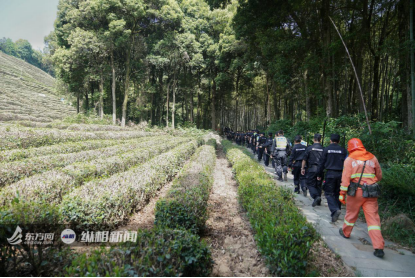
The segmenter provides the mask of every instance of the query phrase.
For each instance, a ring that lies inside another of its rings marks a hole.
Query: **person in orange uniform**
[[[376,197],[365,197],[362,188],[365,185],[371,185],[379,182],[382,178],[382,173],[380,165],[376,157],[371,153],[366,150],[361,140],[357,138],[353,138],[348,143],[349,157],[345,160],[339,199],[344,204],[346,204],[346,213],[343,226],[339,231],[341,236],[348,238],[350,237],[353,227],[357,219],[361,206],[363,209],[368,227],[369,235],[372,241],[373,247],[375,250],[374,255],[381,258],[384,256],[384,240],[381,233],[381,224],[378,212],[378,203]],[[348,188],[351,184],[355,184],[355,196],[349,196],[352,188]],[[348,194],[347,199],[347,205],[346,202],[346,194]]]

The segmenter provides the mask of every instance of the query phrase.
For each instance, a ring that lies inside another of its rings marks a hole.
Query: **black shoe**
[[[384,256],[384,251],[381,249],[375,249],[374,254],[374,256],[381,258],[385,257]]]
[[[307,189],[303,190],[303,194],[306,198],[307,196]]]
[[[317,205],[321,205],[321,197],[316,197],[318,198],[314,199],[312,206],[313,207],[315,207]]]
[[[280,176],[279,178],[278,176],[277,181],[283,181],[283,180]]]
[[[341,213],[341,210],[337,210],[333,215],[332,217],[332,221],[333,223],[337,221]]]
[[[345,238],[348,239],[350,238],[345,236],[342,228],[340,228],[339,231],[340,235]]]

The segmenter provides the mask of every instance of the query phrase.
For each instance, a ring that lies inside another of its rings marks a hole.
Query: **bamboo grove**
[[[129,122],[147,121],[154,125],[177,127],[193,125],[199,128],[219,130],[225,126],[238,130],[265,126],[275,120],[288,119],[293,123],[309,120],[314,117],[334,117],[363,113],[363,104],[355,75],[344,47],[330,19],[335,23],[344,39],[356,68],[357,75],[361,83],[365,103],[371,121],[399,121],[407,131],[413,127],[411,108],[410,18],[409,0],[339,0],[293,1],[271,0],[230,0],[60,0],[55,29],[45,40],[54,63],[61,90],[70,91],[78,112],[105,114],[112,114],[114,124],[120,121],[122,126]]]

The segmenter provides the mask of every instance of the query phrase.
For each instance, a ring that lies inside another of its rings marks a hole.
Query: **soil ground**
[[[155,215],[155,207],[158,200],[164,198],[172,186],[173,182],[178,176],[180,172],[172,180],[165,185],[156,193],[157,195],[151,198],[144,208],[137,212],[132,215],[129,219],[127,224],[117,229],[118,230],[125,230],[136,231],[140,229],[144,229],[149,230],[154,227]]]
[[[214,262],[212,276],[255,276],[259,277],[270,276],[270,273],[258,251],[250,224],[242,208],[238,202],[237,187],[237,182],[233,179],[231,168],[220,145],[218,144],[216,168],[214,172],[214,182],[209,201],[209,217],[204,237],[210,246]]]

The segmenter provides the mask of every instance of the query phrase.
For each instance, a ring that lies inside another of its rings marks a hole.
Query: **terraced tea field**
[[[55,82],[54,78],[41,70],[19,59],[0,52],[0,121],[21,121],[44,122],[49,122],[75,114],[75,109],[67,104],[63,103],[54,91]]]

